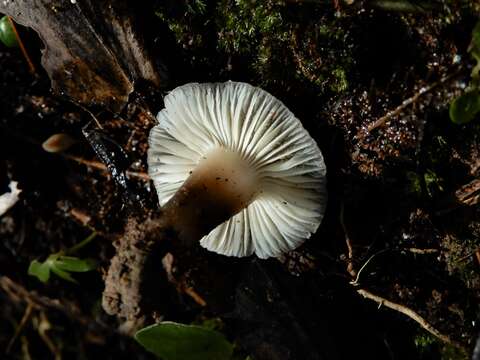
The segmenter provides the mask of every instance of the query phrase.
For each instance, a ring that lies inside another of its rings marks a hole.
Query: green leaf
[[[473,90],[465,93],[454,100],[450,105],[449,114],[452,121],[457,124],[464,124],[469,122],[474,119],[478,112],[480,112],[480,94],[478,90]]]
[[[475,26],[472,32],[472,38],[469,50],[475,58],[479,59],[478,58],[480,55],[480,21],[478,21]]]
[[[70,282],[77,283],[77,281],[67,272],[57,267],[55,263],[54,262],[50,268],[51,271],[61,278]]]
[[[5,46],[10,47],[14,47],[18,46],[18,44],[16,36],[14,31],[7,16],[3,16],[0,20],[0,41],[4,43]]]
[[[47,263],[42,263],[36,260],[33,260],[30,264],[29,268],[28,269],[28,274],[36,277],[41,281],[45,283],[49,280],[50,276],[50,268]]]
[[[233,345],[225,339],[221,333],[198,326],[181,324],[172,322],[162,322],[162,323],[149,326],[140,330],[135,334],[135,338],[144,348],[158,356],[164,360],[226,360],[231,358],[233,350]]]
[[[59,277],[70,282],[77,283],[77,281],[73,278],[69,272],[85,272],[90,271],[96,268],[96,262],[92,259],[81,259],[74,257],[61,255],[61,253],[51,254],[42,264],[36,260],[32,261],[29,267],[28,272],[29,275],[35,276],[43,282],[47,282],[50,277],[50,272],[52,272]]]
[[[91,259],[81,259],[76,257],[66,256],[59,256],[55,262],[55,266],[60,269],[71,272],[85,272],[90,271],[95,269],[97,265],[95,260]]]

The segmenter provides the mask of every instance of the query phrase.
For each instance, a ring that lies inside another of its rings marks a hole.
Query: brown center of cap
[[[259,181],[254,171],[245,160],[240,157],[236,152],[227,150],[223,148],[216,148],[203,157],[182,186],[165,206],[164,210],[172,220],[172,226],[177,230],[180,239],[189,242],[197,241],[216,227],[247,206],[253,199],[258,190]]]

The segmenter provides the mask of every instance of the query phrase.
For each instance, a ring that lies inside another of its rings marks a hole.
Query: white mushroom
[[[208,228],[200,242],[207,249],[224,255],[243,257],[254,253],[261,258],[276,257],[299,246],[316,231],[322,219],[326,204],[326,169],[322,155],[317,145],[296,117],[277,99],[262,89],[240,82],[189,84],[176,88],[165,97],[165,108],[157,115],[158,123],[150,132],[148,157],[149,173],[154,182],[161,205],[165,205],[164,209],[175,208],[177,222],[181,223],[178,227],[202,226],[202,221],[211,223],[210,215],[214,212],[214,229]],[[185,230],[185,237],[195,237],[189,230]]]

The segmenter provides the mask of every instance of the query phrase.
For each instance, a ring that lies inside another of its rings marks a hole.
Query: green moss
[[[201,47],[203,43],[203,38],[200,31],[199,33],[192,32],[192,24],[188,21],[184,21],[166,13],[165,10],[161,9],[156,11],[155,13],[161,20],[165,22],[171,31],[174,35],[177,43],[191,47]],[[186,13],[190,15],[190,19],[195,18],[196,13],[190,13],[191,7],[185,8]],[[200,11],[199,14],[203,14]]]
[[[414,339],[414,342],[419,354],[421,359],[427,359],[438,358],[442,360],[465,360],[469,357],[461,350],[452,346],[439,341],[438,339],[429,333],[423,330],[421,330]]]
[[[430,334],[424,331],[421,331],[414,339],[415,346],[416,346],[419,352],[423,355],[427,354],[431,352],[434,345],[435,347],[437,343],[437,339]]]
[[[476,289],[480,288],[480,276],[478,273],[477,265],[473,259],[475,253],[480,245],[480,239],[476,233],[474,233],[461,238],[452,235],[445,238],[442,244],[444,251],[445,260],[448,272],[452,275],[458,277],[465,286],[470,289]]]
[[[465,360],[469,359],[469,356],[463,351],[459,349],[449,345],[445,344],[441,349],[440,354],[441,352],[441,360]]]
[[[431,198],[433,198],[440,193],[444,191],[443,185],[443,181],[433,170],[428,169],[423,173],[418,174],[418,173],[411,171],[406,173],[407,183],[407,192],[420,196],[423,194],[423,184],[427,195]]]
[[[220,30],[219,47],[229,52],[242,53],[248,53],[254,51],[256,47],[260,46],[264,37],[269,37],[271,40],[284,41],[288,31],[286,30],[287,24],[282,20],[281,10],[283,6],[282,2],[278,1],[272,1],[238,0],[234,2],[227,0],[222,0],[218,7],[219,16],[218,23]]]
[[[193,68],[201,64],[205,73],[205,66],[210,67],[207,73],[220,74],[231,70],[227,64],[233,63],[237,72],[239,64],[249,69],[242,72],[251,76],[256,84],[269,87],[302,89],[308,87],[318,94],[331,93],[337,94],[347,91],[349,82],[349,70],[353,61],[345,42],[348,32],[347,19],[339,19],[325,10],[332,9],[318,4],[306,6],[291,4],[282,0],[222,0],[217,3],[204,2],[196,1],[172,2],[157,9],[156,15],[166,23],[174,35],[177,42],[186,53],[184,57],[190,59]],[[219,69],[218,63],[225,67]]]
[[[413,194],[417,196],[421,196],[422,192],[422,189],[421,178],[417,173],[412,171],[408,171],[406,174],[407,182],[407,192]]]
[[[340,93],[345,91],[348,89],[348,85],[346,71],[342,68],[337,68],[332,71],[333,79],[333,80],[330,85],[331,90],[337,93]]]

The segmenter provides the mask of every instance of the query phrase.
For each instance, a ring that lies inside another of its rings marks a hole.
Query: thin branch
[[[429,254],[436,254],[440,252],[440,250],[439,249],[427,248],[429,249],[411,248],[407,248],[403,250],[416,254],[422,254],[420,255]]]
[[[62,360],[61,352],[58,346],[52,340],[47,333],[52,327],[45,313],[46,312],[41,311],[40,316],[39,324],[37,327],[37,331],[40,337],[43,341],[54,357],[55,360]]]
[[[71,319],[76,321],[82,325],[87,325],[91,326],[93,323],[99,326],[103,329],[108,329],[110,328],[98,321],[92,320],[84,316],[79,309],[74,303],[64,300],[61,302],[57,299],[52,299],[48,297],[40,295],[32,291],[29,291],[24,287],[6,276],[0,276],[0,291],[4,291],[14,303],[25,303],[34,309],[39,310],[46,308],[51,308],[61,312]]]
[[[374,301],[380,305],[396,311],[401,313],[407,316],[419,324],[423,328],[431,334],[443,342],[455,347],[461,350],[466,353],[466,347],[461,343],[451,339],[448,335],[443,334],[432,325],[425,319],[417,313],[411,309],[405,306],[388,300],[380,296],[374,294],[364,289],[356,289],[357,293],[366,298]]]
[[[191,287],[185,286],[182,283],[181,289],[184,293],[190,297],[199,305],[203,307],[207,306],[207,302]]]
[[[439,86],[449,81],[457,76],[461,72],[458,70],[442,78],[438,81],[425,87],[423,87],[416,93],[411,97],[405,100],[396,108],[392,111],[390,111],[385,115],[381,117],[367,127],[367,132],[358,132],[355,138],[363,139],[367,134],[371,132],[375,129],[382,126],[391,119],[395,116],[399,115],[403,110],[411,105],[417,101],[421,97],[426,94],[430,92]]]
[[[102,171],[103,172],[107,172],[108,170],[105,164],[102,163],[94,160],[90,160],[84,159],[80,157],[75,156],[66,154],[63,154],[64,157],[70,160],[72,160],[91,168]],[[143,181],[150,181],[150,176],[146,173],[142,172],[128,171],[128,170],[125,172],[127,176],[139,179]]]
[[[10,16],[6,16],[11,26],[16,38],[19,45],[21,51],[27,63],[31,74],[37,75],[36,74],[36,69],[33,62],[28,54],[28,53],[18,32],[16,26],[14,22]]]
[[[10,351],[13,345],[25,326],[30,318],[32,314],[33,308],[32,304],[28,303],[23,316],[19,324],[16,328],[15,332],[8,344],[5,352],[6,352],[7,355]]]
[[[373,258],[382,253],[388,251],[388,249],[384,249],[370,256],[367,260],[358,271],[354,280],[353,280],[349,283],[354,286],[358,286],[359,282],[359,279],[362,272],[370,262]]]
[[[340,211],[340,223],[342,227],[344,234],[347,250],[348,251],[347,256],[347,272],[354,278],[358,275],[353,265],[353,249],[349,235],[349,234],[346,227],[344,219],[344,204],[342,201]]]
[[[179,293],[184,293],[190,297],[200,306],[205,307],[207,303],[195,290],[195,289],[187,285],[183,278],[179,282],[173,274],[173,268],[174,259],[173,255],[169,252],[162,259],[162,264],[165,271],[167,275],[168,281],[173,284],[176,288]]]

